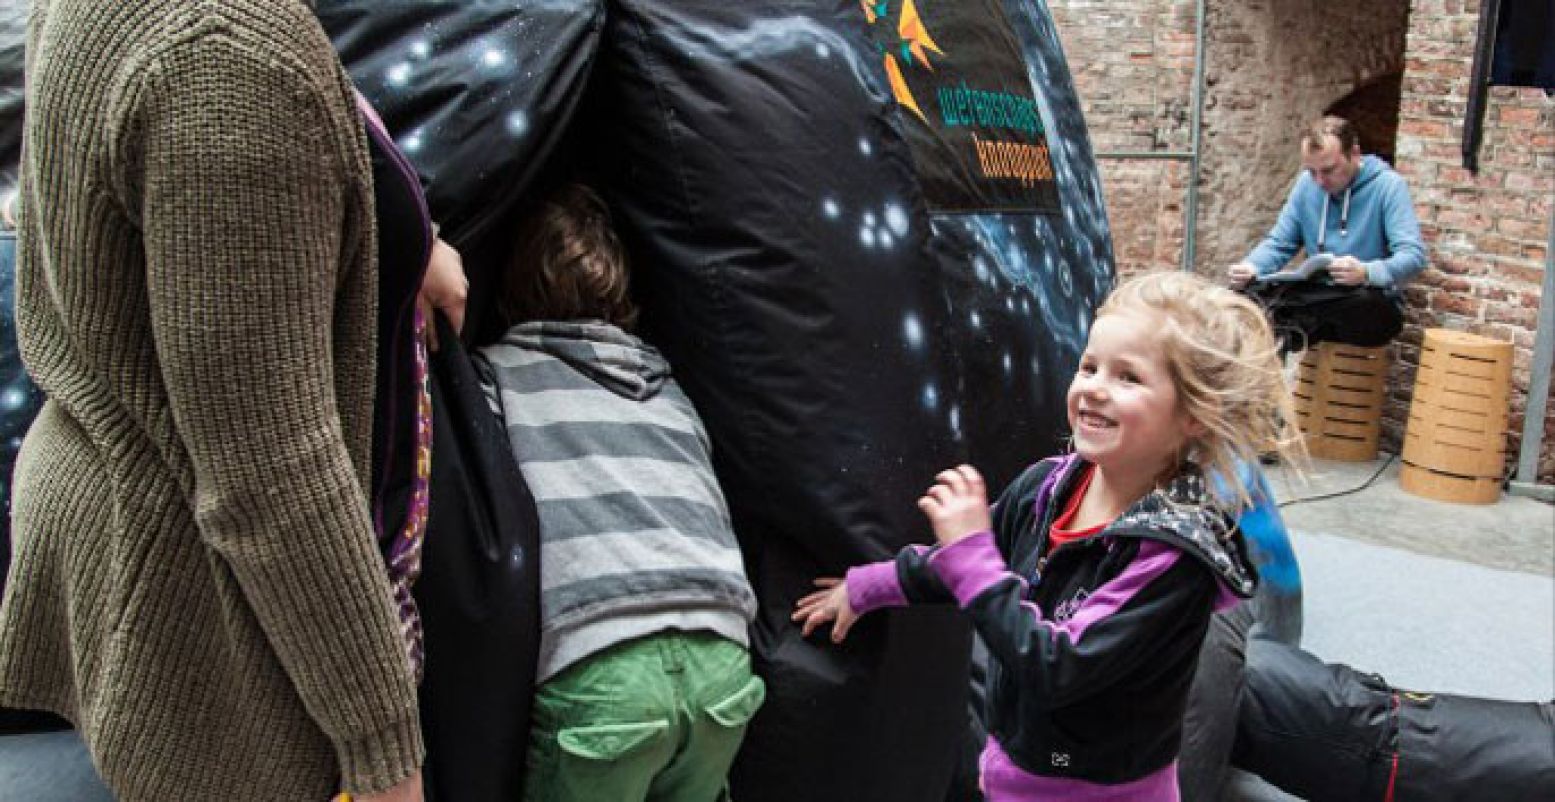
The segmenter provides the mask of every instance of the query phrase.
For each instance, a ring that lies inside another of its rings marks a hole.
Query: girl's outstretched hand
[[[975,533],[990,530],[992,526],[984,480],[977,470],[967,464],[943,471],[936,476],[936,482],[917,503],[920,510],[929,518],[938,542],[947,546]]]
[[[796,604],[796,609],[791,618],[794,622],[802,622],[802,636],[807,637],[821,625],[832,622],[831,640],[835,643],[841,643],[859,616],[853,609],[848,600],[846,581],[840,578],[816,578],[813,583],[821,589],[801,598]]]

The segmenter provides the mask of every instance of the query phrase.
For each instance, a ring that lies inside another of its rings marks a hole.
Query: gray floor
[[[1306,607],[1304,647],[1325,660],[1380,674],[1396,685],[1416,690],[1516,700],[1551,700],[1555,692],[1555,506],[1508,496],[1490,506],[1453,505],[1410,496],[1398,488],[1395,462],[1366,490],[1335,498],[1294,502],[1282,510],[1302,566]],[[111,798],[96,784],[78,740],[69,734],[0,737],[0,802],[97,802]],[[1358,464],[1321,463],[1307,484],[1275,476],[1276,492],[1287,502],[1360,487],[1384,462]],[[1293,799],[1244,774],[1233,783],[1228,802],[1283,802]]]
[[[1305,648],[1324,659],[1383,674],[1392,684],[1419,690],[1517,700],[1555,700],[1555,507],[1528,498],[1504,496],[1497,504],[1480,506],[1442,503],[1410,495],[1398,488],[1396,460],[1368,489],[1342,497],[1288,504],[1282,510],[1303,570],[1306,613]],[[1286,500],[1307,498],[1361,486],[1383,463],[1350,464],[1321,462],[1310,484],[1275,481],[1276,491]]]
[[[1273,469],[1272,484],[1286,506],[1281,510],[1287,525],[1292,531],[1333,535],[1414,553],[1549,578],[1555,574],[1555,506],[1528,498],[1505,495],[1491,505],[1467,505],[1442,502],[1409,494],[1398,485],[1399,462],[1386,456],[1370,463],[1316,462],[1307,481],[1297,480],[1288,469]],[[1358,487],[1385,465],[1386,469],[1369,488],[1357,493],[1324,500],[1307,500]]]
[[[1552,613],[1555,608],[1555,585],[1549,577],[1492,569],[1321,534],[1298,532],[1295,544],[1304,575],[1306,630],[1302,647],[1327,661],[1345,663],[1381,674],[1393,685],[1414,690],[1514,700],[1555,700],[1555,634]]]

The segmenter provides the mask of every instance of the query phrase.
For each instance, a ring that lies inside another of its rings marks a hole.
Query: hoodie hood
[[[657,349],[616,326],[599,321],[533,321],[516,325],[508,330],[492,349],[510,348],[544,353],[557,359],[618,396],[640,401],[656,396],[670,377],[670,366]]]
[[[1257,575],[1248,556],[1245,543],[1234,521],[1215,504],[1204,475],[1197,466],[1190,463],[1184,466],[1172,480],[1136,503],[1113,523],[1114,534],[1127,535],[1131,531],[1171,543],[1199,560],[1213,571],[1222,587],[1215,606],[1219,610],[1235,605],[1237,599],[1252,598],[1257,586]]]
[[[1358,192],[1365,186],[1386,172],[1391,171],[1391,167],[1375,155],[1364,155],[1361,164],[1355,176],[1349,186],[1335,197],[1341,197],[1347,192],[1353,193]]]
[[[1221,589],[1216,602],[1217,611],[1231,606],[1239,599],[1251,598],[1257,586],[1257,574],[1251,563],[1243,537],[1232,519],[1213,503],[1213,496],[1202,472],[1196,465],[1187,462],[1170,482],[1136,502],[1103,531],[1105,536],[1150,538],[1169,543],[1207,566],[1216,577]],[[1064,484],[1077,475],[1076,468],[1084,462],[1077,454],[1071,454],[1053,470],[1055,484]]]

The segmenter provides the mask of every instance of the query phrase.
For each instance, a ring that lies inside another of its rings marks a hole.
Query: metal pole
[[[1538,460],[1543,439],[1547,404],[1550,392],[1552,362],[1555,362],[1555,205],[1552,205],[1550,224],[1535,345],[1533,353],[1529,391],[1525,406],[1525,413],[1516,484],[1532,490],[1537,481]]]
[[[1191,157],[1188,181],[1182,268],[1186,271],[1193,271],[1196,254],[1196,229],[1199,193],[1198,185],[1201,165],[1201,136],[1206,57],[1205,52],[1206,0],[1197,0],[1196,7],[1195,40],[1195,60],[1192,93],[1191,138]]]
[[[1461,148],[1463,167],[1472,173],[1478,173],[1479,150],[1483,137],[1484,117],[1499,24],[1499,15],[1501,0],[1481,0],[1480,13],[1463,129],[1463,138]]]
[[[1093,157],[1098,160],[1155,160],[1188,161],[1193,159],[1193,154],[1189,152],[1167,151],[1113,151],[1096,153]]]

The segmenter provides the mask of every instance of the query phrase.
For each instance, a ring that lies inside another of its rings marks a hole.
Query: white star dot
[[[924,343],[924,332],[921,324],[915,315],[910,314],[903,320],[903,329],[905,338],[908,345],[915,350],[921,348]]]

